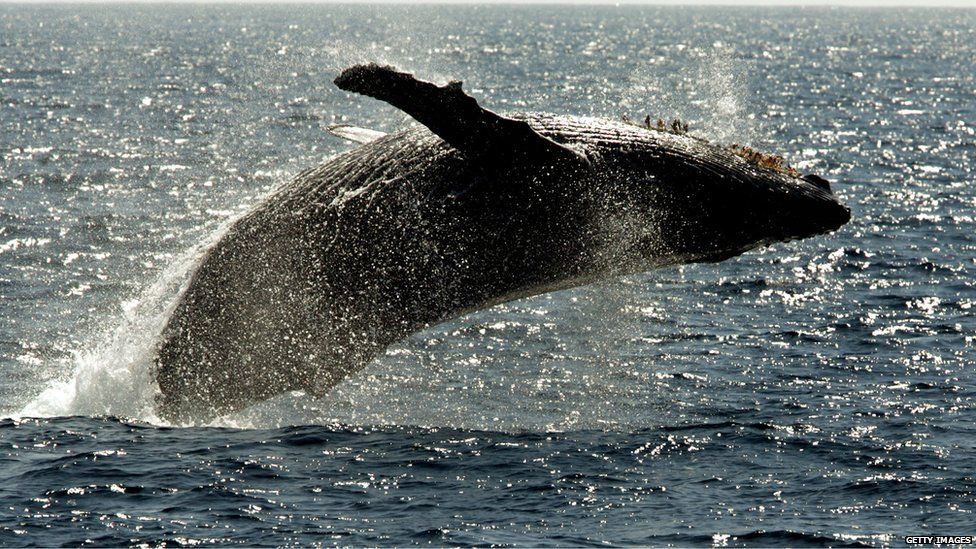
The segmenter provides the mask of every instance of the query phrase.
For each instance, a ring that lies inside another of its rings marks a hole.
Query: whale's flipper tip
[[[352,142],[362,144],[366,144],[386,136],[386,133],[365,128],[342,124],[337,124],[328,126],[328,131],[333,135]]]
[[[454,81],[442,86],[418,79],[412,74],[398,71],[395,67],[371,64],[348,67],[333,81],[340,89],[365,95],[384,101],[408,114],[452,146],[473,158],[489,158],[509,161],[526,159],[537,162],[550,163],[561,161],[588,162],[585,156],[536,132],[527,122],[506,117],[480,106],[474,98],[464,92],[460,81]]]

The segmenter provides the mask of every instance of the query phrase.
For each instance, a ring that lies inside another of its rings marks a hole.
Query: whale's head
[[[566,249],[566,255],[585,259],[579,262],[582,277],[595,279],[607,274],[634,273],[669,264],[720,261],[759,247],[832,232],[849,221],[851,212],[832,191],[829,181],[817,175],[801,175],[776,157],[762,155],[749,149],[719,146],[697,138],[596,119],[555,117],[532,120],[533,126],[549,138],[583,152],[589,160],[587,164],[540,183],[538,192],[549,196],[544,202],[568,205],[572,212],[549,211],[553,219],[564,219],[551,230],[550,246]]]

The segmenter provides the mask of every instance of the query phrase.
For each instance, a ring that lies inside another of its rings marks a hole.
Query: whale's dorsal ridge
[[[343,124],[337,124],[328,126],[328,131],[333,135],[352,142],[362,144],[366,144],[386,136],[386,133],[375,130]]]
[[[463,91],[461,81],[452,81],[443,87],[418,79],[411,74],[399,71],[393,67],[374,64],[352,66],[344,70],[333,82],[341,89],[365,95],[384,101],[408,114],[452,146],[473,158],[510,161],[527,161],[535,163],[554,163],[563,161],[586,162],[586,156],[537,133],[527,122],[506,117],[480,106],[476,100]]]

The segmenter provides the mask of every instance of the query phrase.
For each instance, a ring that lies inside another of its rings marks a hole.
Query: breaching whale
[[[397,341],[425,327],[501,302],[673,264],[720,261],[757,247],[829,232],[848,222],[850,215],[823,179],[768,166],[739,152],[688,135],[602,119],[540,114],[499,115],[480,106],[456,81],[440,87],[389,67],[371,64],[349,67],[334,81],[339,88],[380,99],[409,114],[423,126],[388,134],[348,127],[333,128],[334,133],[364,144],[300,173],[235,222],[199,263],[160,337],[154,368],[159,416],[174,422],[203,422],[293,389],[319,396]]]

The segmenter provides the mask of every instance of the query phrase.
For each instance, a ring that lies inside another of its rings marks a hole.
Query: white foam
[[[163,423],[154,413],[154,399],[159,390],[152,376],[152,365],[159,337],[179,298],[185,290],[191,277],[208,249],[216,243],[234,220],[224,223],[205,240],[190,249],[160,273],[155,282],[144,290],[138,298],[120,303],[121,319],[115,326],[94,339],[91,347],[74,353],[71,376],[66,379],[52,381],[49,386],[19,412],[17,417],[51,417],[81,415],[90,416],[114,416],[154,423]]]

